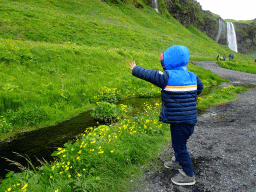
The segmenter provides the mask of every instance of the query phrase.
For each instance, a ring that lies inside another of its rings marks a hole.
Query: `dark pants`
[[[189,176],[193,176],[193,171],[192,162],[189,154],[186,147],[187,141],[194,131],[194,128],[195,124],[171,124],[170,127],[171,130],[172,146],[173,147],[176,160],[177,161],[179,162],[182,167],[183,171]]]

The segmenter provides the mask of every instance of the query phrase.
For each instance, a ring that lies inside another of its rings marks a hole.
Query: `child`
[[[164,72],[142,68],[136,65],[135,61],[131,61],[129,64],[133,75],[149,82],[161,88],[162,105],[162,109],[158,120],[170,124],[172,142],[172,146],[174,150],[174,155],[172,160],[164,163],[165,167],[174,169],[178,169],[180,173],[171,179],[172,182],[178,185],[195,185],[195,179],[193,172],[192,162],[186,147],[187,141],[194,131],[194,127],[197,120],[197,112],[196,105],[197,95],[201,93],[203,89],[203,83],[197,75],[188,71],[186,66],[189,60],[189,52],[187,48],[183,46],[179,46],[175,45],[170,47],[160,55],[160,59]]]

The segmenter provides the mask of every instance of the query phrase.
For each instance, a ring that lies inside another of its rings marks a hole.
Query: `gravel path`
[[[210,191],[214,192],[219,191],[232,191],[243,192],[256,191],[256,131],[256,87],[238,97],[242,98],[208,109],[209,113],[206,113],[198,117],[198,121],[193,134],[189,140],[187,146],[192,160],[196,182],[195,186],[178,186],[173,184],[170,180],[178,171],[166,169],[163,165],[163,162],[171,159],[170,152],[172,151],[171,144],[158,156],[162,165],[154,166],[154,170],[145,170],[144,178],[140,179],[139,186],[132,192],[189,192]],[[221,68],[213,62],[206,62],[194,62],[194,64],[209,70],[218,75],[230,80],[232,84],[236,83],[245,84],[252,84],[256,85],[256,75]]]

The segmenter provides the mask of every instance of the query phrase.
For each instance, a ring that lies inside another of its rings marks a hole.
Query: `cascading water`
[[[232,50],[236,52],[238,52],[237,47],[237,43],[235,30],[234,26],[232,22],[227,22],[227,37],[228,47]]]
[[[159,13],[160,13],[158,7],[158,5],[157,0],[152,0],[152,8]]]
[[[217,36],[215,40],[218,44],[219,39],[220,40],[221,35],[221,33],[222,35],[225,30],[225,24],[220,18],[219,21],[219,27]]]

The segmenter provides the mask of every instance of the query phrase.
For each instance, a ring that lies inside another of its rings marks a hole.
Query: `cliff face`
[[[184,26],[187,27],[190,25],[192,25],[200,30],[204,32],[210,37],[215,40],[216,36],[218,32],[218,27],[219,23],[218,22],[219,16],[215,15],[209,11],[204,11],[201,6],[197,1],[193,0],[166,0],[168,10],[171,15]]]
[[[199,3],[195,0],[166,0],[167,8],[170,14],[185,27],[192,25],[208,35],[211,38],[220,44],[227,45],[227,27],[226,22],[220,16],[210,12],[211,11],[204,11]],[[238,52],[245,54],[256,50],[256,19],[252,23],[248,24],[239,22],[232,21],[235,27],[238,47]]]
[[[256,20],[253,21],[253,22],[249,24],[243,23],[233,22],[233,23],[235,27],[237,39],[238,48],[238,52],[241,53],[245,54],[253,51],[256,50]]]

